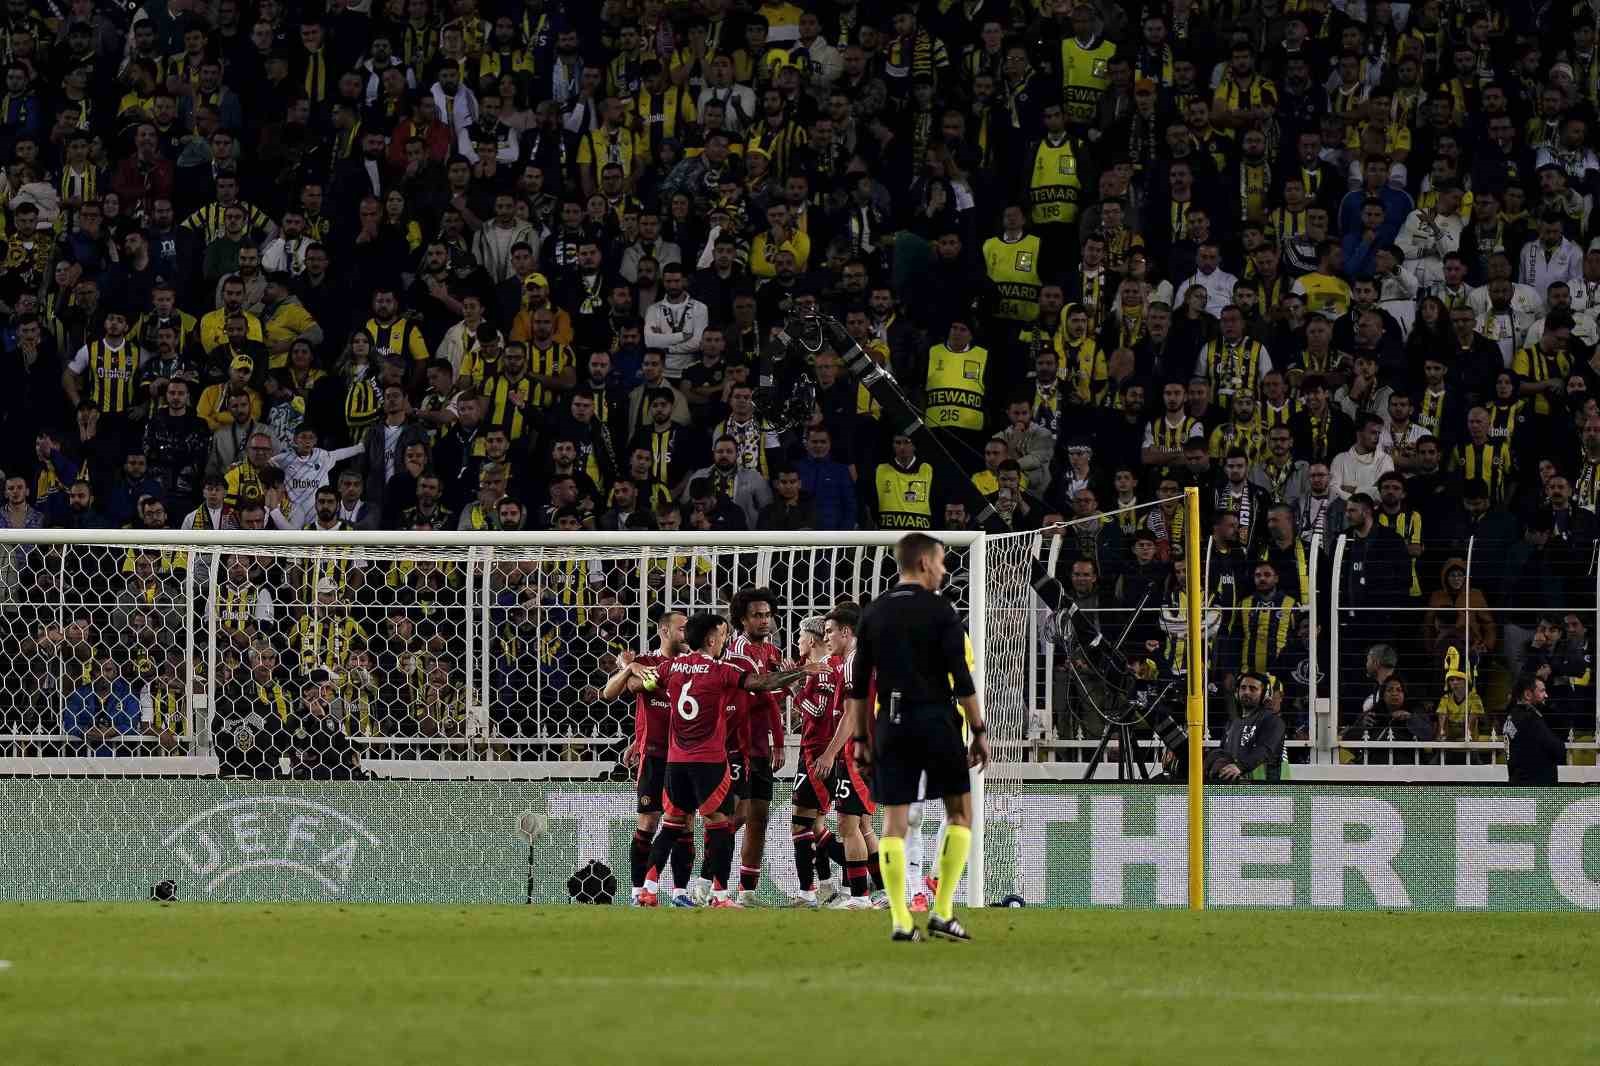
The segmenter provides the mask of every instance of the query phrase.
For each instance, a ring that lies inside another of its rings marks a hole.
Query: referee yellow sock
[[[914,922],[906,897],[906,844],[904,838],[884,836],[879,839],[879,861],[895,929],[910,932],[914,927]]]
[[[949,825],[945,834],[943,847],[938,858],[939,880],[934,906],[934,914],[942,920],[949,920],[953,915],[954,898],[971,849],[972,835],[970,828],[957,825]]]

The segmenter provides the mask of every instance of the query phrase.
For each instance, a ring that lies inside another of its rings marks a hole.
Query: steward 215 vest
[[[985,377],[988,354],[986,349],[976,346],[961,352],[954,352],[941,343],[930,350],[926,392],[926,416],[929,424],[936,427],[980,431],[984,426]]]

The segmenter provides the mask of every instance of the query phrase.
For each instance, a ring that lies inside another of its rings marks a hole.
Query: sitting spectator
[[[1459,653],[1447,653],[1445,659],[1445,690],[1436,708],[1435,736],[1438,740],[1455,742],[1485,739],[1489,727],[1482,701],[1476,688],[1469,688],[1470,675],[1461,668],[1462,661]],[[1447,757],[1447,761],[1459,763],[1469,761],[1452,752],[1456,757]]]
[[[336,687],[328,670],[319,668],[312,671],[302,687],[299,704],[287,727],[289,741],[287,749],[292,777],[304,780],[350,780],[360,774],[359,761],[336,703]]]
[[[717,492],[711,478],[707,476],[691,477],[689,491],[690,508],[687,517],[693,529],[712,531],[744,531],[750,528],[745,511],[730,498]]]
[[[1424,640],[1429,658],[1440,659],[1451,649],[1473,662],[1496,651],[1498,646],[1498,633],[1495,619],[1481,590],[1466,586],[1467,567],[1464,559],[1453,557],[1446,560],[1441,569],[1440,586],[1430,594],[1423,623]]]
[[[228,684],[220,693],[218,707],[213,716],[212,735],[222,777],[271,778],[280,774],[280,757],[290,749],[291,738],[287,728],[292,712],[292,699],[278,672],[278,655],[268,644],[255,644],[248,651],[248,671]]]
[[[1221,746],[1207,755],[1204,771],[1207,779],[1218,783],[1235,783],[1248,778],[1276,782],[1281,778],[1284,748],[1285,726],[1273,701],[1268,699],[1268,678],[1263,673],[1249,672],[1240,675],[1236,683],[1235,694],[1240,715],[1230,722]]]
[[[62,731],[80,742],[80,754],[92,757],[109,757],[129,752],[125,746],[112,743],[115,738],[136,735],[140,732],[140,703],[121,674],[121,667],[115,659],[104,659],[95,665],[92,679],[82,684],[67,698],[63,716]]]
[[[799,472],[790,467],[778,470],[773,478],[774,498],[760,512],[756,528],[763,530],[808,530],[816,528],[816,511],[812,500],[803,494]]]
[[[761,509],[772,500],[772,491],[766,479],[755,471],[738,465],[738,444],[732,436],[725,435],[718,438],[714,444],[711,465],[693,472],[688,478],[691,489],[696,481],[704,480],[711,495],[731,503],[744,515],[744,523],[740,528],[748,529],[753,527]],[[691,490],[684,499],[694,498]]]

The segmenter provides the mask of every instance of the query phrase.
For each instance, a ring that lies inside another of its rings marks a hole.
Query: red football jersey
[[[666,666],[667,688],[670,718],[668,762],[726,762],[727,742],[723,711],[734,692],[738,692],[745,672],[734,664],[713,659],[700,652],[692,652],[673,658]]]
[[[832,740],[843,705],[835,696],[842,684],[843,672],[843,658],[831,654],[825,661],[829,669],[817,674],[807,675],[802,688],[795,698],[796,705],[800,711],[801,731],[800,743],[802,752],[810,759],[820,755]]]
[[[729,732],[730,746],[751,757],[771,758],[772,750],[772,736],[782,736],[783,730],[779,697],[776,692],[749,693],[738,689],[730,701],[730,719]],[[781,651],[771,642],[754,642],[742,635],[736,635],[728,643],[724,656],[747,671],[758,675],[777,668],[783,657]]]
[[[840,665],[836,690],[834,713],[836,720],[843,717],[845,702],[848,698],[853,681],[856,660],[853,648]],[[876,676],[874,672],[868,679],[868,691],[866,699],[867,712],[870,720],[876,713]],[[855,768],[854,745],[851,741],[843,746],[843,758],[849,768]]]
[[[853,648],[850,653],[843,659],[840,670],[840,676],[835,698],[838,705],[836,713],[842,715],[845,700],[849,698],[850,688],[853,687],[856,656]],[[875,716],[877,710],[876,701],[876,677],[875,670],[867,680],[867,692],[866,703],[869,716]]]
[[[658,685],[653,692],[640,691],[636,695],[635,746],[648,756],[661,757],[666,756],[668,749],[669,718],[671,706],[667,696],[667,686],[664,668],[671,658],[655,653],[636,656],[635,661],[642,666],[655,668],[658,672]]]

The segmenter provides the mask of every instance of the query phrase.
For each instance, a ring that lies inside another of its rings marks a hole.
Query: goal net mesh
[[[0,544],[0,807],[12,813],[0,842],[0,899],[132,899],[171,879],[185,899],[566,900],[569,875],[591,858],[611,866],[624,897],[637,798],[623,758],[634,736],[632,700],[601,700],[600,688],[624,651],[649,648],[654,610],[722,610],[742,585],[768,585],[777,598],[772,640],[793,656],[803,621],[845,600],[867,602],[894,584],[893,535],[876,544],[839,546],[694,547],[666,544],[603,546],[288,547],[268,541],[213,547],[148,543]],[[1029,588],[1035,564],[1051,565],[1053,537],[1022,533],[951,548],[947,594],[968,621],[980,663],[995,759],[984,781],[986,898],[1029,890],[1027,853],[1046,846],[1023,835],[1021,764],[1041,758],[1055,671],[1050,617]],[[776,783],[761,891],[771,901],[795,886],[788,813],[799,712],[786,707],[790,756]],[[930,803],[920,831],[930,867],[941,817]],[[325,705],[312,717],[305,696],[322,670]]]

